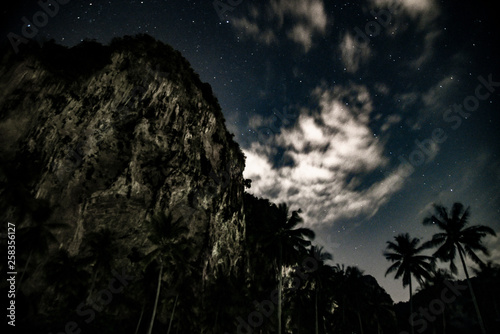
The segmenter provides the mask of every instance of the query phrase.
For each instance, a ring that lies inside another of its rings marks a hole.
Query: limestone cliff
[[[175,219],[180,218],[189,229],[189,238],[195,244],[190,261],[199,266],[203,282],[211,280],[219,273],[226,275],[241,275],[244,265],[242,258],[245,229],[243,213],[243,183],[244,156],[228,132],[219,105],[208,84],[203,84],[184,58],[170,47],[147,36],[117,39],[107,47],[94,42],[86,42],[69,49],[48,42],[42,49],[35,48],[20,57],[5,55],[0,66],[0,156],[2,160],[0,198],[2,205],[0,220],[27,226],[37,217],[48,221],[68,224],[70,228],[54,230],[59,244],[51,246],[67,249],[72,256],[79,253],[84,236],[108,227],[116,236],[119,247],[113,262],[114,267],[133,266],[129,259],[131,252],[146,254],[154,248],[147,237],[150,231],[146,222],[155,212],[170,212]],[[45,212],[36,208],[40,202],[47,206],[45,217],[40,218]]]

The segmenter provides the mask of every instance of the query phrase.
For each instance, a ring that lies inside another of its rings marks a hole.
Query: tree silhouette
[[[153,216],[149,222],[151,229],[148,239],[157,247],[147,255],[147,262],[150,263],[154,261],[159,264],[158,281],[155,299],[150,323],[147,334],[151,334],[153,329],[154,321],[156,316],[158,301],[159,298],[164,267],[166,266],[170,269],[176,268],[185,261],[185,254],[188,250],[188,244],[184,236],[188,231],[187,227],[183,225],[182,218],[173,221],[171,213],[167,214],[162,212]],[[170,332],[171,321],[168,328]],[[174,310],[175,312],[176,301],[174,304]]]
[[[465,257],[467,256],[478,265],[483,263],[474,252],[479,251],[488,256],[490,251],[482,244],[481,239],[489,234],[490,235],[496,236],[494,230],[487,226],[477,225],[467,227],[470,214],[470,208],[464,209],[463,204],[457,202],[453,204],[450,214],[444,206],[434,204],[435,214],[423,219],[423,225],[435,225],[444,232],[434,234],[432,239],[426,243],[426,246],[439,248],[435,251],[434,256],[442,261],[450,262],[450,269],[455,275],[457,272],[457,268],[454,262],[457,250],[466,276],[467,282],[472,298],[482,333],[486,334],[486,330],[470,280],[467,268],[465,262]]]
[[[334,280],[336,287],[336,299],[342,314],[342,318],[341,325],[343,329],[346,329],[346,325],[352,323],[346,319],[346,313],[353,315],[358,322],[360,333],[363,334],[364,332],[363,324],[361,314],[362,301],[366,299],[368,294],[367,287],[363,278],[363,273],[357,266],[349,266],[345,269],[343,265],[341,266],[337,265],[336,276]]]
[[[315,334],[319,334],[319,319],[318,302],[320,290],[322,290],[325,285],[328,278],[331,273],[331,267],[325,264],[325,261],[334,259],[330,253],[323,251],[323,247],[320,247],[312,245],[309,250],[309,256],[317,260],[317,269],[310,274],[315,283],[314,288],[315,312]]]
[[[119,249],[114,232],[108,228],[103,229],[98,231],[88,233],[84,238],[82,245],[82,252],[87,259],[93,263],[91,284],[86,302],[91,302],[93,296],[96,283],[99,278],[99,274],[103,274],[101,272],[110,266]]]
[[[452,273],[445,269],[434,269],[431,274],[431,278],[424,281],[421,288],[419,292],[424,296],[421,297],[427,298],[426,304],[428,305],[436,298],[441,298],[441,293],[446,287],[445,282],[453,279]],[[442,320],[442,326],[441,333],[445,334],[446,330],[446,309],[447,303],[443,303]]]
[[[277,314],[278,320],[278,333],[282,334],[282,303],[283,281],[283,266],[286,265],[294,264],[307,253],[307,247],[312,243],[304,238],[314,239],[314,232],[307,228],[295,228],[304,221],[300,216],[301,210],[293,211],[290,215],[288,207],[284,202],[277,207],[276,216],[271,218],[273,221],[269,233],[266,237],[266,247],[275,257],[278,280],[278,310]]]
[[[393,263],[387,270],[385,274],[386,276],[392,272],[396,271],[395,279],[402,278],[403,287],[409,285],[410,297],[410,315],[413,315],[412,275],[416,278],[419,283],[423,284],[423,278],[430,279],[430,272],[432,271],[433,265],[432,257],[419,254],[428,247],[425,244],[419,247],[420,239],[416,238],[410,238],[409,233],[396,235],[395,238],[395,242],[388,241],[386,251],[383,253],[387,260]],[[414,333],[414,326],[411,326],[412,333]]]
[[[375,324],[377,329],[378,334],[382,333],[382,323],[386,327],[390,328],[396,325],[396,319],[393,307],[393,301],[387,292],[379,286],[373,277],[364,275],[364,277],[368,293],[366,297],[365,312],[370,324],[370,325]],[[372,285],[370,281],[373,281]]]
[[[136,327],[135,334],[138,334],[141,327],[143,317],[147,306],[147,302],[153,294],[153,291],[156,287],[158,283],[157,280],[157,273],[155,263],[151,263],[143,268],[142,277],[135,281],[133,285],[138,291],[138,293],[142,300],[142,304],[140,313],[138,321]]]
[[[44,274],[46,281],[54,290],[58,295],[62,296],[66,299],[66,303],[62,302],[60,304],[60,309],[74,309],[78,303],[82,299],[86,292],[86,288],[88,283],[89,275],[84,269],[84,264],[82,260],[69,255],[68,251],[64,249],[60,249],[51,255],[44,267]]]
[[[480,265],[479,264],[479,269],[473,268],[473,271],[479,280],[480,279],[485,284],[481,284],[481,286],[488,296],[493,296],[492,298],[488,298],[488,302],[493,303],[494,318],[500,319],[500,307],[498,304],[500,293],[500,288],[498,284],[500,280],[500,266],[492,261],[488,261]]]
[[[18,283],[17,289],[20,289],[22,280],[28,269],[30,262],[33,257],[41,257],[45,255],[49,252],[49,248],[52,243],[57,243],[58,241],[53,232],[53,230],[70,227],[66,224],[62,223],[51,222],[45,219],[41,220],[32,220],[30,224],[18,230],[19,242],[22,248],[20,249],[29,249],[29,253],[25,263],[24,268]]]

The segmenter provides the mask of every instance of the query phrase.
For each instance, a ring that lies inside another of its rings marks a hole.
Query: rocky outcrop
[[[205,282],[218,273],[240,275],[243,269],[243,244],[245,233],[243,210],[243,183],[244,156],[226,129],[222,113],[209,85],[202,83],[185,59],[170,47],[147,36],[116,39],[108,47],[89,41],[70,49],[50,43],[17,57],[11,54],[4,57],[0,69],[0,152],[3,165],[1,179],[3,186],[0,195],[5,208],[1,213],[1,220],[29,226],[30,216],[22,213],[22,196],[14,200],[6,185],[17,182],[25,191],[26,201],[44,201],[50,209],[49,221],[68,224],[71,228],[54,231],[60,244],[56,247],[67,249],[73,255],[78,253],[85,234],[108,227],[116,234],[120,251],[116,254],[115,265],[131,265],[127,257],[133,250],[145,254],[153,248],[147,237],[150,230],[145,222],[156,212],[170,212],[175,219],[180,218],[189,229],[189,238],[194,243],[192,261],[199,264]]]

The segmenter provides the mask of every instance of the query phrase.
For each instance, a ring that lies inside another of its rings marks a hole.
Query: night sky
[[[423,0],[371,0],[355,2],[313,0],[135,1],[94,1],[60,0],[60,4],[33,38],[54,41],[71,47],[88,38],[107,43],[114,37],[146,33],[171,45],[185,56],[203,81],[210,83],[221,105],[227,125],[247,157],[244,177],[252,179],[251,193],[277,202],[287,202],[293,209],[302,208],[305,223],[317,232],[316,242],[334,255],[334,262],[357,266],[377,279],[396,301],[408,300],[408,291],[390,276],[383,278],[389,264],[382,255],[386,243],[399,233],[409,232],[411,236],[427,239],[438,229],[421,225],[422,219],[431,212],[433,202],[450,207],[455,201],[471,207],[470,223],[488,225],[500,233],[500,81],[497,15],[491,2],[480,0],[471,2]],[[11,47],[6,33],[22,35],[23,17],[32,22],[41,7],[36,1],[24,1],[12,8],[2,5],[2,44]],[[492,251],[492,260],[500,262],[500,238],[487,238],[486,243]]]

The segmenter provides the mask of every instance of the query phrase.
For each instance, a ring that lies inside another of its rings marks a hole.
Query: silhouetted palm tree
[[[81,299],[86,293],[86,291],[89,275],[84,269],[84,264],[82,260],[69,255],[68,251],[64,249],[60,249],[51,255],[44,267],[44,276],[49,286],[53,288],[57,295],[62,296],[66,299],[67,303],[62,303],[60,306],[62,310],[64,307],[74,308]]]
[[[143,317],[146,309],[147,303],[149,301],[154,289],[157,287],[157,272],[154,263],[151,263],[144,268],[142,273],[142,277],[138,279],[134,282],[134,287],[138,289],[140,295],[142,300],[142,304],[137,325],[136,326],[135,334],[139,333],[141,326]]]
[[[366,288],[362,279],[363,277],[363,272],[357,267],[353,266],[349,266],[346,270],[345,275],[345,280],[343,286],[348,297],[347,302],[348,308],[356,314],[360,328],[360,333],[363,334],[364,332],[363,325],[361,317],[360,300],[364,300],[366,297]]]
[[[366,296],[367,302],[366,300],[365,308],[366,316],[370,322],[370,324],[374,324],[376,326],[378,334],[382,333],[382,324],[386,327],[390,328],[396,326],[396,317],[395,313],[393,309],[393,302],[391,298],[378,284],[374,285],[368,285],[367,281],[368,289],[368,295]],[[365,276],[365,279],[369,277],[371,276]]]
[[[307,254],[307,248],[312,242],[304,238],[314,239],[314,232],[307,228],[295,228],[304,221],[300,216],[301,210],[293,211],[290,216],[287,204],[283,203],[278,206],[277,215],[273,220],[270,233],[266,238],[265,242],[268,248],[275,256],[278,279],[278,333],[282,334],[282,325],[281,321],[282,307],[283,273],[283,266],[296,263],[300,257]]]
[[[461,261],[477,315],[480,327],[483,334],[487,334],[479,308],[470,280],[467,268],[465,262],[465,257],[469,256],[474,263],[483,264],[475,252],[479,251],[488,256],[489,254],[488,249],[482,244],[481,239],[489,234],[495,236],[494,230],[487,226],[477,225],[467,227],[470,214],[470,208],[464,209],[463,203],[454,203],[450,215],[446,208],[440,205],[434,205],[435,214],[425,218],[422,223],[425,225],[435,225],[444,232],[435,234],[432,239],[425,244],[429,247],[439,247],[434,254],[435,257],[443,261],[450,262],[450,269],[453,273],[457,274],[457,268],[454,262],[457,250]]]
[[[430,272],[432,271],[433,265],[432,257],[423,255],[419,255],[422,251],[426,249],[425,245],[419,247],[420,239],[416,238],[410,238],[409,233],[396,235],[395,238],[395,242],[388,241],[386,250],[383,254],[387,260],[394,263],[387,269],[385,276],[395,271],[396,271],[395,279],[402,278],[403,287],[409,285],[410,295],[410,315],[413,314],[412,275],[416,278],[419,283],[423,283],[422,278],[430,279]],[[414,329],[411,325],[411,332],[414,333]]]
[[[426,279],[422,285],[421,290],[423,297],[427,297],[428,303],[432,302],[435,298],[441,298],[441,293],[446,287],[445,282],[453,279],[452,273],[445,269],[436,269],[432,271],[430,279]],[[442,320],[442,326],[441,333],[444,334],[446,333],[446,303],[443,303]]]
[[[333,269],[333,277],[331,280],[332,289],[334,310],[333,314],[334,318],[333,321],[334,325],[333,332],[347,333],[356,332],[364,333],[362,313],[364,316],[367,310],[367,304],[372,292],[372,287],[367,282],[367,278],[359,268],[355,266],[347,266],[337,264]]]
[[[155,320],[164,267],[167,266],[173,268],[180,265],[185,259],[185,253],[188,249],[188,245],[185,241],[185,235],[188,231],[187,227],[182,224],[182,217],[174,221],[170,212],[168,215],[162,212],[153,216],[149,223],[151,227],[151,232],[148,239],[157,247],[147,255],[147,262],[151,262],[156,261],[159,265],[158,282],[150,325],[147,333],[151,334]],[[174,312],[177,300],[174,304]],[[169,331],[170,329],[171,323],[169,323]]]
[[[495,316],[498,322],[500,319],[500,308],[498,303],[500,292],[500,288],[498,284],[500,280],[500,266],[492,261],[488,261],[480,265],[479,269],[473,268],[473,271],[479,279],[481,279],[484,283],[484,290],[488,291],[488,295],[494,296],[490,300],[493,304],[493,308]]]
[[[311,277],[315,283],[314,289],[315,309],[315,333],[318,334],[319,332],[319,321],[318,300],[318,296],[320,291],[323,287],[326,282],[327,277],[323,275],[332,273],[328,269],[331,267],[327,265],[326,266],[325,261],[334,259],[331,254],[323,251],[323,247],[311,246],[309,250],[309,256],[317,260],[317,269],[311,273]]]
[[[21,228],[18,231],[19,244],[22,245],[22,249],[29,249],[29,253],[25,263],[24,268],[17,286],[17,289],[19,289],[24,276],[27,271],[28,267],[33,256],[38,257],[46,255],[49,251],[50,244],[58,242],[53,232],[53,230],[70,227],[66,224],[62,223],[56,223],[45,220],[33,220],[29,225]]]
[[[102,271],[110,267],[116,254],[119,249],[114,232],[108,228],[97,231],[88,233],[84,238],[82,245],[82,252],[87,259],[93,263],[91,285],[89,290],[89,294],[87,298],[87,302],[91,302],[95,287],[99,274],[102,274]]]

